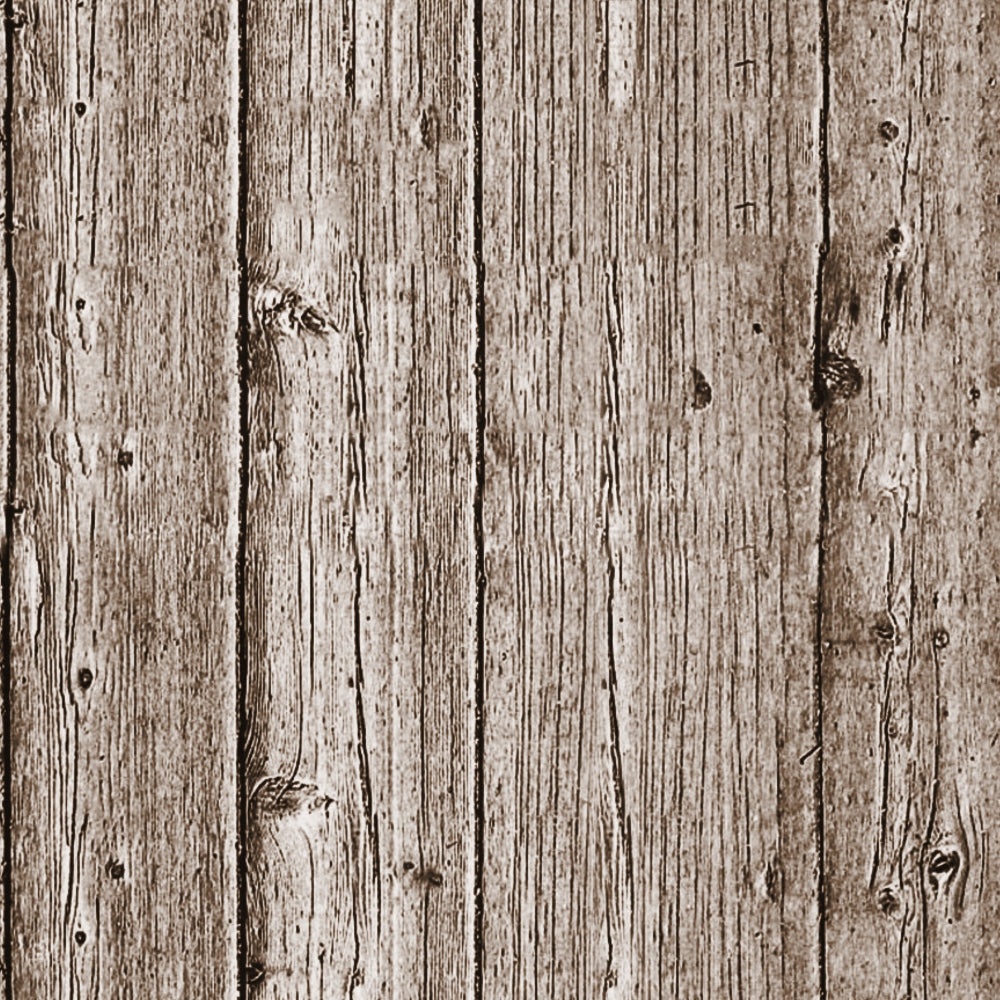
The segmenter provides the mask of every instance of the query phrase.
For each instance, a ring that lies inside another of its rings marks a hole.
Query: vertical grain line
[[[629,895],[630,917],[635,913],[631,826],[627,810],[616,694],[617,688],[617,674],[614,635],[615,568],[609,540],[607,546],[607,571],[608,593],[606,605],[608,636],[608,687],[610,730],[610,747],[614,796],[622,848],[625,858],[625,876]]]
[[[236,590],[237,675],[236,680],[237,716],[236,772],[237,776],[237,973],[238,995],[242,1000],[246,995],[248,915],[247,884],[247,849],[248,809],[246,751],[248,737],[247,714],[248,646],[246,626],[246,568],[249,478],[249,350],[250,329],[247,242],[248,208],[247,129],[249,95],[248,30],[248,0],[238,0],[238,157],[237,256],[239,276],[237,349],[239,384],[239,432],[240,450],[238,510],[238,531],[235,574]]]
[[[3,556],[0,562],[0,589],[3,607],[0,634],[3,662],[0,686],[2,733],[3,885],[3,931],[2,954],[5,1000],[13,1000],[12,962],[13,950],[12,907],[12,760],[11,715],[12,637],[11,578],[12,540],[15,526],[16,500],[17,418],[17,382],[16,373],[17,351],[16,276],[13,257],[14,215],[12,133],[14,90],[15,13],[13,0],[5,0],[4,7],[6,91],[2,123],[4,144],[4,238],[7,321],[6,389],[7,395],[7,431],[8,441]]]
[[[829,26],[828,0],[819,0],[819,9],[821,100],[818,116],[818,166],[820,225],[820,242],[817,254],[814,303],[814,338],[813,403],[815,408],[821,409],[826,397],[822,371],[828,345],[823,319],[823,284],[825,264],[829,252],[830,234],[828,129],[828,120],[830,104]]]
[[[821,101],[818,118],[820,244],[818,248],[815,278],[813,404],[820,416],[819,511],[817,565],[817,594],[814,643],[813,684],[814,745],[818,747],[814,762],[814,798],[817,862],[817,927],[819,1000],[827,1000],[826,960],[826,904],[823,760],[823,691],[822,686],[823,646],[824,565],[829,513],[827,492],[828,470],[828,440],[829,436],[823,366],[827,352],[826,333],[823,314],[823,283],[825,263],[829,252],[830,232],[828,121],[830,106],[830,52],[828,0],[819,0],[819,48],[821,87]]]
[[[485,745],[485,566],[483,505],[485,478],[486,372],[485,367],[485,278],[483,244],[483,0],[472,0],[473,20],[472,82],[473,126],[472,133],[473,217],[472,236],[475,286],[475,321],[476,325],[475,368],[476,445],[474,506],[476,638],[474,753],[474,889],[473,958],[473,989],[475,1000],[483,997],[484,949]]]
[[[355,550],[354,554],[353,589],[352,604],[353,612],[355,684],[355,700],[359,778],[369,846],[372,856],[372,876],[376,894],[376,935],[381,937],[381,902],[382,896],[379,841],[377,817],[374,812],[372,788],[367,743],[366,720],[364,706],[364,676],[363,669],[361,612],[363,567],[360,552],[357,547],[356,512],[352,517],[351,533]]]
[[[611,535],[611,510],[613,504],[621,508],[619,453],[618,443],[621,401],[619,371],[619,354],[623,337],[621,302],[619,297],[617,258],[613,258],[608,269],[606,303],[606,323],[610,373],[610,379],[606,378],[606,389],[608,397],[608,423],[610,452],[608,456],[607,493],[605,504],[604,541],[607,563],[607,646],[610,749],[614,798],[625,863],[625,873],[629,896],[630,918],[634,913],[634,889],[631,830],[627,809],[617,705],[617,674],[615,648],[615,596],[616,574]]]

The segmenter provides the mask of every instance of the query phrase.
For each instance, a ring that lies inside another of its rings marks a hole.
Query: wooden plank
[[[16,484],[10,540],[11,963],[8,994],[17,997],[235,997],[235,558],[238,484],[237,289],[235,234],[237,65],[236,28],[228,7],[211,0],[63,3],[41,0],[13,12],[12,204],[16,386]]]
[[[469,208],[469,75],[464,5],[451,0],[400,4],[377,0],[328,5],[251,2],[247,25],[250,354],[246,614],[247,630],[248,974],[258,997],[464,995],[469,974],[467,874],[472,853],[470,708],[474,650],[473,501],[475,412],[472,374],[474,330]]]
[[[542,12],[520,1],[485,8],[484,112],[487,423],[485,988],[484,996],[810,996],[821,989],[814,695],[815,596],[820,492],[819,423],[812,411],[813,301],[819,233],[816,113],[818,11],[790,3],[583,3],[561,0]]]
[[[833,3],[830,8],[830,253],[824,281],[823,330],[830,356],[850,359],[858,394],[831,404],[828,416],[828,474],[823,606],[824,741],[830,995],[941,998],[993,995],[1000,972],[994,941],[1000,906],[990,839],[999,819],[995,788],[1000,766],[996,724],[1000,700],[992,679],[1000,598],[996,490],[1000,372],[996,336],[1000,263],[1000,149],[997,145],[1000,12],[987,4],[963,0],[947,4]]]

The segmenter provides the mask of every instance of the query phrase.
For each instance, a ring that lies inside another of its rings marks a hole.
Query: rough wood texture
[[[10,364],[0,402],[0,467],[6,477],[2,636],[4,993],[8,1000],[403,998],[675,1000],[960,1000],[997,995],[999,902],[991,849],[1000,758],[993,624],[1000,613],[998,464],[1000,232],[1000,12],[982,0],[548,0],[84,0],[6,3],[4,275],[0,297]]]
[[[819,422],[811,408],[813,295],[819,234],[816,112],[818,12],[793,4],[586,4],[564,0],[539,17],[530,4],[487,6],[484,123],[488,407],[487,450],[487,996],[814,997],[820,987],[813,690],[819,477]]]
[[[830,10],[830,253],[824,281],[824,331],[829,351],[855,361],[860,392],[831,405],[828,419],[826,551],[823,602],[824,752],[830,996],[945,998],[993,996],[1000,977],[995,941],[1000,902],[990,841],[1000,816],[996,795],[998,693],[994,682],[1000,590],[996,484],[1000,355],[996,339],[1000,217],[997,134],[1000,12],[988,4],[960,0],[944,4],[832,3]]]
[[[14,49],[12,128],[13,271],[16,275],[16,485],[11,520],[9,639],[12,895],[8,997],[235,997],[235,566],[238,445],[236,354],[236,31],[228,11],[207,0],[95,2],[86,6],[42,0],[7,16]]]
[[[475,442],[472,379],[474,328],[469,211],[469,63],[464,5],[454,2],[314,4],[251,2],[247,24],[250,329],[246,622],[247,626],[248,976],[257,996],[464,996],[469,977],[467,877],[472,849],[470,688],[475,648],[472,511]]]

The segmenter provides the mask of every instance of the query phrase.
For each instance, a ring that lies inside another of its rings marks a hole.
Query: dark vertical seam
[[[16,494],[17,426],[17,336],[16,275],[13,252],[14,217],[12,133],[14,93],[14,43],[16,26],[13,0],[4,0],[6,91],[3,118],[4,158],[4,230],[5,280],[7,303],[7,369],[6,374],[8,455],[2,567],[0,565],[0,586],[3,607],[0,628],[3,662],[0,690],[2,719],[3,879],[3,934],[2,955],[5,999],[13,1000],[12,959],[13,954],[12,901],[12,753],[11,712],[12,636],[11,579],[12,542],[17,508]]]
[[[472,157],[473,161],[473,248],[475,291],[475,323],[476,327],[475,368],[476,443],[474,509],[476,619],[475,715],[474,734],[474,883],[473,982],[475,1000],[482,1000],[484,985],[484,860],[485,804],[484,766],[485,752],[485,587],[484,516],[486,390],[485,351],[485,278],[483,244],[483,0],[472,0],[473,17],[472,87],[473,109]]]
[[[246,575],[249,469],[249,345],[250,330],[247,244],[248,204],[247,125],[249,94],[249,71],[247,45],[248,0],[238,0],[238,69],[239,91],[238,122],[238,164],[237,255],[239,274],[238,356],[240,464],[239,468],[238,533],[236,558],[237,702],[237,737],[236,760],[237,782],[237,958],[238,997],[245,998],[247,990],[248,948],[247,848],[248,806],[246,750],[248,738],[247,691],[249,654],[246,621]]]
[[[381,938],[381,904],[382,896],[380,850],[377,817],[374,810],[371,778],[367,744],[367,735],[364,702],[364,682],[361,614],[363,565],[360,551],[357,545],[356,500],[351,525],[352,545],[354,549],[353,590],[352,600],[353,618],[355,681],[355,701],[359,779],[369,847],[372,857],[372,878],[376,896],[376,937]]]
[[[821,234],[816,267],[814,312],[814,343],[813,404],[820,416],[820,481],[817,568],[817,600],[815,624],[813,680],[814,745],[818,747],[814,762],[814,798],[817,862],[817,927],[819,1000],[827,1000],[826,905],[823,760],[823,624],[825,551],[829,513],[827,492],[829,431],[826,406],[827,395],[823,377],[823,368],[828,349],[823,312],[823,278],[830,242],[830,219],[828,125],[830,105],[830,52],[828,0],[819,0],[819,48],[821,83],[821,99],[818,124],[819,186]]]

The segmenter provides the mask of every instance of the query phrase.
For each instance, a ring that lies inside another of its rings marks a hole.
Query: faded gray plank
[[[251,2],[248,23],[248,166],[251,335],[249,418],[246,621],[248,630],[248,962],[256,996],[463,996],[469,981],[467,874],[472,851],[470,718],[474,653],[473,504],[474,433],[472,272],[467,6],[456,2],[363,0],[339,5]]]
[[[816,575],[820,493],[819,423],[811,409],[813,298],[818,239],[818,11],[793,5],[616,3],[597,7],[564,0],[537,17],[529,3],[487,8],[484,128],[487,337],[487,749],[486,996],[816,996],[820,984],[813,692]]]
[[[1000,356],[995,335],[1000,267],[1000,157],[997,144],[1000,12],[986,3],[960,1],[947,4],[831,4],[830,258],[824,283],[824,332],[831,352],[856,362],[860,393],[830,405],[823,644],[830,995],[952,998],[993,995],[1000,969],[994,941],[1000,906],[989,842],[999,814],[996,801],[998,696],[992,678],[998,650],[994,627],[1000,610],[996,487]]]
[[[238,457],[236,358],[236,26],[227,7],[205,0],[63,3],[41,0],[17,11],[14,30],[13,159],[13,269],[16,273],[16,492],[11,554],[11,687],[12,995],[16,997],[235,997],[235,563]]]

